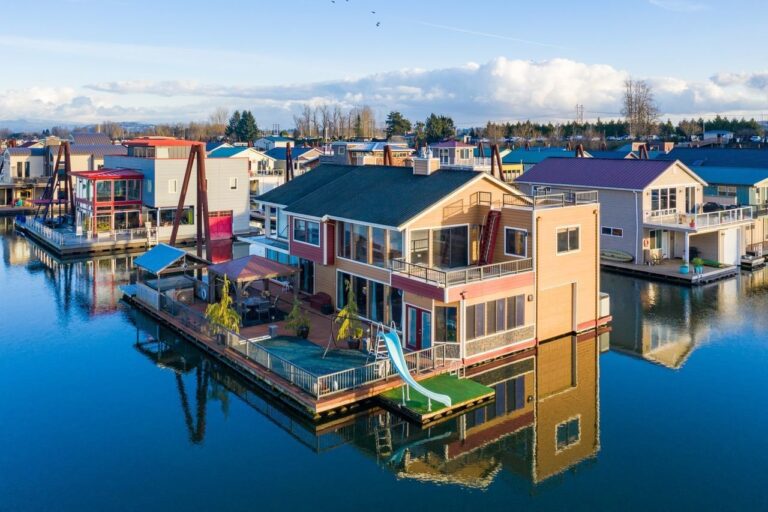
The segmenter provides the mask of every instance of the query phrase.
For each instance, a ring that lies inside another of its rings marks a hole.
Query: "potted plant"
[[[294,298],[293,304],[291,310],[286,318],[286,326],[294,331],[296,336],[307,340],[310,330],[310,321],[309,319],[302,309],[298,298]]]
[[[234,308],[232,299],[229,292],[230,288],[230,284],[227,276],[224,276],[224,280],[221,292],[221,298],[218,302],[210,304],[206,307],[205,316],[210,323],[212,328],[213,333],[220,344],[225,344],[227,330],[239,333],[240,321],[240,316]]]
[[[694,269],[697,274],[699,274],[703,273],[703,268],[704,262],[702,258],[698,257],[697,257],[692,260],[692,264],[694,265]]]
[[[682,274],[688,274],[689,272],[689,267],[688,263],[685,263],[685,262],[680,265],[679,272]]]
[[[350,349],[359,349],[363,332],[362,324],[359,318],[357,305],[352,287],[348,285],[346,304],[339,313],[335,321],[340,324],[337,333],[337,341],[344,341],[346,340]]]

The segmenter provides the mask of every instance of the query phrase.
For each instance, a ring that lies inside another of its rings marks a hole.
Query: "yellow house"
[[[442,169],[437,158],[414,158],[414,167],[352,166],[325,165],[257,198],[267,208],[265,236],[255,242],[268,258],[295,263],[302,268],[302,292],[309,294],[328,294],[335,309],[344,307],[350,289],[363,318],[399,329],[406,349],[421,350],[441,343],[450,357],[469,365],[535,346],[538,341],[594,328],[601,321],[598,301],[599,281],[599,205],[593,192],[529,197],[486,173],[468,170]]]

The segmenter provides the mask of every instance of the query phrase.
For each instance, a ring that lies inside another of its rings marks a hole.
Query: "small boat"
[[[758,268],[763,266],[766,262],[765,257],[750,252],[746,252],[748,253],[741,257],[740,266],[745,269],[749,270]]]
[[[623,262],[628,263],[633,261],[634,257],[629,253],[625,251],[617,250],[609,250],[605,249],[600,252],[601,259],[610,261]]]

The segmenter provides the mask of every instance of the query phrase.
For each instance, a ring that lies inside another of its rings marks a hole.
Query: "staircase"
[[[53,202],[54,192],[57,188],[57,182],[58,172],[54,171],[49,178],[45,189],[41,198],[41,202],[38,205],[35,215],[35,219],[42,218],[44,222],[47,217]]]
[[[484,227],[482,232],[480,246],[480,254],[478,264],[481,265],[487,265],[493,262],[493,255],[500,222],[501,212],[498,210],[490,210],[487,215]]]

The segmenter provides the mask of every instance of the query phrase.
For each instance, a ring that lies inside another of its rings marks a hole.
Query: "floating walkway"
[[[721,268],[704,267],[704,271],[700,275],[692,272],[687,274],[679,273],[680,262],[667,262],[657,265],[643,265],[605,260],[601,260],[601,267],[606,270],[628,275],[666,281],[689,286],[701,285],[729,278],[738,275],[741,267],[735,266],[729,266]]]

